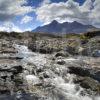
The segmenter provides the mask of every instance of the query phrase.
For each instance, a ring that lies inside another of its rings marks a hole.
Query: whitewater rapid
[[[100,97],[98,96],[91,96],[87,94],[83,95],[82,94],[81,92],[84,92],[84,89],[78,85],[73,83],[73,78],[74,76],[68,73],[67,74],[66,72],[68,81],[66,82],[61,75],[59,76],[49,69],[46,69],[47,73],[51,73],[51,77],[52,76],[54,77],[46,78],[43,80],[45,84],[48,83],[50,83],[51,86],[54,86],[53,91],[53,93],[52,93],[48,91],[47,90],[48,95],[47,93],[47,99],[43,99],[46,100],[100,100]],[[47,57],[48,55],[43,54],[35,53],[29,50],[28,47],[21,45],[17,45],[15,46],[18,51],[17,57],[18,56],[23,57],[22,61],[27,67],[27,63],[31,63],[37,66],[37,67],[41,67],[45,66],[48,62],[46,61],[48,61]],[[25,74],[27,75],[23,77],[26,78],[26,79],[28,83],[29,84],[33,85],[38,83],[41,82],[41,81],[38,76],[38,75],[29,74]],[[77,60],[73,58],[70,58],[66,60],[71,62],[72,60],[76,60],[75,61]],[[60,70],[60,68],[57,69]]]

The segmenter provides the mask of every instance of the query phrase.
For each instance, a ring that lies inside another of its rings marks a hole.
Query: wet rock
[[[83,55],[84,56],[89,56],[89,49],[87,48],[83,48],[80,52],[79,50],[79,54]]]
[[[56,52],[55,57],[60,57],[58,56],[65,57],[69,57],[70,56],[67,52],[61,51],[57,53]]]
[[[3,94],[10,94],[10,90],[2,86],[2,90],[0,87],[0,95]]]
[[[59,60],[58,59],[57,64],[61,65],[65,65],[67,63],[63,60]]]
[[[76,46],[72,47],[74,46],[68,46],[67,45],[66,50],[70,55],[78,55],[78,51]]]
[[[81,54],[86,56],[90,56],[99,57],[100,53],[99,54],[100,46],[100,37],[94,37],[90,39],[89,40],[85,45],[82,45],[84,49],[81,51]]]
[[[23,69],[23,67],[21,66],[15,66],[10,70],[14,69],[13,72],[15,74],[22,73]]]
[[[31,44],[27,47],[34,52],[38,52],[43,54],[50,53],[50,54],[55,50],[53,48],[43,47],[41,47],[37,48],[39,47],[34,44]]]
[[[69,73],[79,75],[80,76],[94,78],[92,79],[96,80],[100,82],[100,71],[96,70],[97,69],[92,69],[79,67],[69,67]]]
[[[81,55],[86,56],[90,56],[93,57],[91,56],[96,57],[100,57],[100,53],[98,49],[97,51],[96,48],[94,48],[90,47],[90,49],[87,45],[87,47],[82,49],[83,50],[79,52]]]
[[[14,86],[19,86],[23,84],[23,79],[19,77],[15,77],[13,80],[15,84],[16,85]],[[19,87],[17,87],[17,88],[18,88]]]
[[[17,66],[13,66],[3,67],[3,65],[0,69],[1,72],[5,72],[5,73],[7,72],[11,73],[10,72],[14,73],[18,74],[16,73],[21,73],[23,69],[23,67],[19,65]]]
[[[43,77],[46,78],[52,78],[53,76],[52,77],[52,72],[50,71],[46,71],[44,72],[43,73]]]
[[[69,67],[69,73],[71,73],[82,76],[90,76],[90,72],[89,69],[87,69],[79,67]]]
[[[16,94],[16,98],[17,100],[21,100],[23,98],[21,90],[20,92],[19,90]]]
[[[22,84],[23,84],[23,80],[19,75],[20,72],[21,74],[23,70],[22,66],[18,65],[13,65],[8,63],[8,64],[5,65],[1,64],[0,67],[0,90],[2,94],[8,94],[9,91],[9,95],[12,91],[16,91],[17,88],[18,90],[19,85]]]
[[[37,68],[36,72],[39,73],[43,72],[43,68],[39,67],[40,68]]]
[[[80,84],[80,86],[86,89],[90,89],[91,91],[95,91],[96,93],[100,93],[100,83],[99,82],[95,80],[90,77],[84,77],[76,76],[76,79],[74,79],[74,83]]]
[[[12,95],[4,95],[0,96],[0,100],[48,100],[46,98],[42,97],[38,94],[33,93],[35,94],[29,93],[24,93],[20,91],[18,91],[18,92]]]
[[[47,54],[45,53],[50,54],[56,52],[58,52],[64,49],[66,45],[66,43],[63,43],[66,41],[62,41],[61,37],[60,39],[56,38],[51,38],[47,37],[45,38],[40,38],[42,39],[38,38],[40,39],[36,39],[36,41],[32,43],[31,42],[28,46],[30,50],[31,49],[33,51],[42,53]]]
[[[96,50],[92,53],[93,57],[100,57],[100,50]]]

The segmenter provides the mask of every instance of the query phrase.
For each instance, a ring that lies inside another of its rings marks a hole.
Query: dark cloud
[[[33,8],[29,6],[22,6],[27,3],[26,0],[0,0],[0,21],[6,21],[11,19],[16,16],[21,15],[23,15],[33,11]]]

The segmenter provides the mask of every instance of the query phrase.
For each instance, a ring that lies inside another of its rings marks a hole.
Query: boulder
[[[55,55],[55,57],[61,57],[59,56],[64,57],[69,57],[71,55],[66,52],[62,51],[59,52],[58,51]]]
[[[100,83],[97,81],[89,77],[86,77],[76,76],[75,80],[74,78],[74,83],[80,84],[80,86],[86,89],[90,89],[90,90],[95,92],[96,93],[100,93]]]
[[[100,57],[100,50],[95,50],[94,52],[93,50],[92,56],[95,57]]]
[[[39,49],[38,46],[34,45],[36,44],[30,44],[29,43],[28,48],[34,52],[39,52],[44,54],[49,53],[51,53],[55,50],[53,48],[45,47],[39,46]]]
[[[78,67],[69,67],[69,73],[72,74],[78,75],[84,77],[89,77],[99,82],[100,82],[100,68],[99,70],[97,69],[86,68]]]
[[[58,59],[57,64],[61,65],[65,65],[67,63],[63,60],[59,60]]]
[[[78,48],[77,47],[67,46],[66,48],[66,52],[67,52],[71,55],[78,55],[78,49],[77,51]]]

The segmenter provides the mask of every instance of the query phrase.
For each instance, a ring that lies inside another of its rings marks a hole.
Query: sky
[[[30,31],[36,28],[36,27],[45,25],[50,23],[54,20],[56,20],[60,23],[67,22],[71,22],[76,21],[80,23],[88,25],[92,25],[96,27],[100,28],[100,0],[0,0],[0,31],[8,31],[6,32],[14,31],[21,32],[26,31]]]

